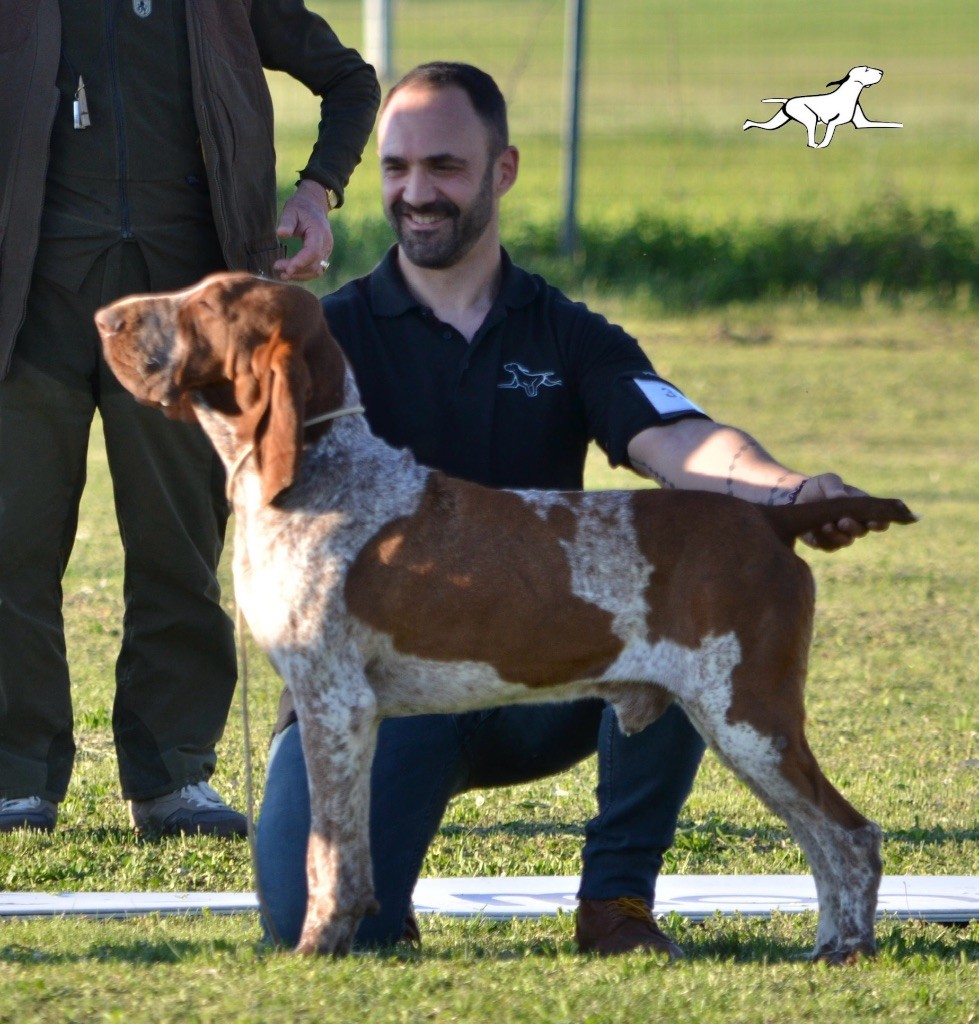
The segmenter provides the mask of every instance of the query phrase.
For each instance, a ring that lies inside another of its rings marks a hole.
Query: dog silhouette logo
[[[561,386],[562,381],[555,379],[553,371],[534,372],[515,362],[511,362],[504,365],[503,370],[510,375],[510,379],[497,385],[501,389],[522,389],[529,398],[536,398],[541,387],[554,387]]]
[[[768,122],[745,121],[742,129],[756,128],[775,130],[794,120],[806,127],[809,148],[824,148],[829,145],[838,126],[851,122],[855,128],[902,128],[904,123],[871,121],[864,113],[859,101],[862,90],[880,82],[883,76],[882,70],[860,65],[851,69],[843,80],[827,83],[827,87],[838,86],[833,92],[815,95],[786,98],[766,98],[761,102],[782,104],[780,110]],[[816,142],[817,126],[821,123],[826,125],[821,142]]]

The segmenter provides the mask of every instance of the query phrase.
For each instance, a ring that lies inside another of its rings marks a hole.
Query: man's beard
[[[455,204],[443,199],[417,208],[399,199],[387,211],[387,218],[397,237],[401,250],[409,261],[416,266],[429,269],[443,269],[453,266],[469,253],[484,232],[493,215],[493,196],[492,192],[493,168],[491,163],[472,206],[464,212]],[[434,232],[414,232],[403,220],[408,212],[423,215],[437,214],[446,218]]]

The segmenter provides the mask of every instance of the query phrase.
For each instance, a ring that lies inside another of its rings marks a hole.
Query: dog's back
[[[432,473],[414,510],[390,520],[366,542],[352,562],[344,587],[347,609],[373,630],[390,638],[394,650],[415,658],[470,662],[493,666],[500,679],[546,689],[579,680],[600,678],[632,643],[649,644],[664,636],[696,647],[708,631],[741,630],[742,589],[746,586],[785,592],[798,590],[805,609],[810,604],[807,566],[790,552],[796,538],[845,516],[882,523],[915,521],[905,504],[891,499],[853,498],[771,508],[708,492],[656,490],[583,492],[497,491]],[[680,609],[700,610],[692,619],[680,614]]]

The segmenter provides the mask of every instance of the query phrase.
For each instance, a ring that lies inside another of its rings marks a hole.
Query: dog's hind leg
[[[798,637],[808,635],[808,628],[783,630],[780,644],[777,620],[791,619],[790,602],[785,600],[757,634],[762,640],[749,645],[756,655],[746,654],[723,681],[716,676],[708,687],[689,686],[681,702],[693,722],[720,758],[775,813],[783,819],[806,856],[814,875],[819,901],[819,920],[815,957],[841,962],[874,951],[874,921],[880,876],[879,829],[856,811],[824,777],[805,739],[803,692],[807,646]]]
[[[814,957],[841,963],[875,951],[874,921],[881,870],[879,828],[856,811],[825,778],[800,732],[796,737],[785,734],[766,735],[744,721],[733,726],[727,724],[712,735],[703,729],[719,758],[775,813],[783,819],[808,860],[815,881],[819,905],[819,919]],[[702,727],[696,711],[689,714]]]
[[[335,670],[329,678],[329,688],[311,695],[294,692],[310,786],[311,831],[307,853],[308,898],[307,911],[297,951],[341,956],[348,953],[362,917],[378,909],[374,898],[369,838],[370,773],[377,732],[377,712],[374,694],[363,680],[350,685],[335,678]]]
[[[791,119],[783,109],[778,112],[769,120],[765,122],[760,122],[749,120],[745,120],[743,127],[743,131],[753,127],[768,130],[774,130],[780,128]]]
[[[879,827],[859,813],[839,792],[823,774],[802,733],[784,749],[778,772],[796,797],[773,809],[782,815],[813,865],[820,897],[820,921],[814,953],[814,957],[834,962],[847,962],[861,955],[873,955],[876,950],[874,931],[877,897],[882,871]],[[820,891],[819,874],[830,880]],[[828,898],[826,915],[822,903],[824,890]],[[823,865],[817,874],[816,863]]]

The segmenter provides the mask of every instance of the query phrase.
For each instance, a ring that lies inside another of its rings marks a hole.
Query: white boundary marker
[[[817,910],[815,888],[811,875],[669,875],[657,880],[656,914],[675,912],[692,921],[701,921],[716,914],[767,917],[774,912],[793,913]],[[546,916],[575,910],[578,876],[545,876],[537,877],[420,879],[414,894],[415,911],[422,914],[436,913],[456,917],[482,916],[493,919]],[[253,893],[184,892],[102,893],[59,893],[0,892],[0,918],[42,917],[76,915],[94,918],[115,918],[151,914],[232,914],[257,912],[257,901]],[[884,876],[879,893],[878,915],[950,923],[979,920],[979,876],[907,876]]]

